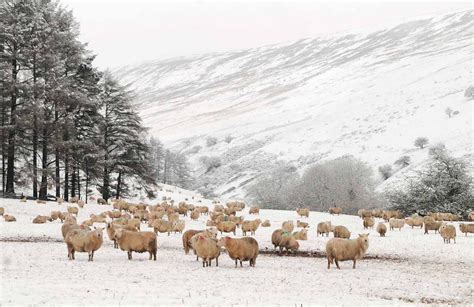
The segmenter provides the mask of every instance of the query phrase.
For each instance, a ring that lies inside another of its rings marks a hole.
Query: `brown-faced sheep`
[[[94,252],[98,250],[102,246],[103,240],[103,228],[99,228],[92,231],[80,229],[74,229],[69,231],[65,237],[65,241],[67,245],[68,251],[68,256],[69,260],[75,260],[75,252],[87,252],[89,257],[87,261],[93,261]]]
[[[468,233],[474,233],[474,224],[470,224],[460,223],[459,226],[460,231],[465,234],[466,237]]]
[[[280,249],[280,253],[285,249],[288,251],[297,251],[299,248],[299,244],[295,237],[294,237],[292,233],[288,232],[283,232],[281,235],[280,241],[279,244]]]
[[[390,230],[395,230],[393,229],[398,228],[400,232],[401,230],[405,224],[405,220],[403,219],[390,218],[389,221]]]
[[[287,232],[292,233],[294,229],[294,225],[293,221],[284,221],[282,224],[282,229]]]
[[[128,231],[124,229],[116,229],[114,237],[119,246],[122,251],[127,251],[129,261],[132,260],[132,252],[139,252],[137,253],[149,252],[149,260],[156,260],[157,246],[157,237],[155,233],[150,231],[140,232],[136,232]]]
[[[47,222],[48,221],[52,221],[53,219],[49,216],[43,216],[39,215],[35,217],[32,222],[34,224],[43,224]]]
[[[439,232],[441,236],[443,239],[444,243],[450,243],[452,238],[454,241],[455,244],[456,242],[456,230],[454,226],[452,225],[448,225],[444,223],[443,222],[439,229]]]
[[[176,233],[178,233],[176,232],[182,233],[185,227],[185,221],[183,220],[177,220],[179,221],[174,222],[172,227],[172,231]]]
[[[266,220],[262,223],[261,227],[271,227],[271,224],[269,220],[268,219]]]
[[[77,207],[67,207],[67,211],[69,214],[73,214],[77,216],[78,215],[78,211],[79,211]]]
[[[259,253],[259,249],[258,242],[253,238],[247,237],[239,239],[233,239],[229,237],[223,237],[217,243],[219,247],[224,247],[232,260],[235,260],[235,268],[239,260],[242,268],[242,261],[249,261],[250,266],[255,267],[257,257]]]
[[[329,208],[328,212],[332,215],[336,214],[339,215],[342,213],[342,208],[338,207],[332,207],[330,208]]]
[[[218,260],[220,253],[221,248],[217,245],[217,241],[215,238],[211,238],[201,233],[194,235],[196,236],[192,243],[193,248],[197,256],[198,257],[202,258],[203,262],[203,267],[210,266],[213,259],[216,259],[216,266],[218,266]]]
[[[406,224],[410,226],[411,226],[412,230],[415,227],[420,227],[420,229],[422,229],[424,224],[423,217],[421,217],[417,215],[410,217],[405,220]]]
[[[309,228],[309,224],[306,222],[302,222],[299,220],[297,220],[297,227],[300,228]]]
[[[154,228],[154,232],[156,233],[160,232],[161,233],[167,233],[168,235],[169,236],[172,230],[173,224],[173,222],[168,221],[160,219],[159,219],[152,221],[152,227]]]
[[[249,233],[250,231],[251,235],[255,235],[255,233],[261,223],[261,220],[259,219],[255,219],[257,220],[247,221],[243,221],[242,226],[242,232],[245,237],[247,234],[248,231]]]
[[[379,222],[377,226],[376,231],[379,233],[380,237],[385,237],[386,231],[387,233],[387,228],[385,224],[381,222]]]
[[[257,207],[251,207],[249,210],[249,214],[259,214],[259,210],[261,210]]]
[[[307,231],[309,230],[305,229],[301,229],[300,231],[293,232],[293,237],[297,240],[307,240]]]
[[[111,241],[113,241],[114,247],[114,248],[118,248],[118,244],[115,239],[115,231],[118,229],[124,229],[128,231],[129,231],[137,232],[138,231],[135,227],[127,225],[123,225],[114,223],[107,223],[106,229],[108,236]]]
[[[6,223],[7,222],[15,222],[16,220],[17,219],[13,216],[8,214],[4,214],[3,217]]]
[[[337,226],[335,226],[333,230],[334,236],[336,238],[344,238],[349,239],[351,235],[351,233],[345,226],[339,225]]]
[[[375,223],[375,221],[373,217],[364,217],[363,220],[363,225],[364,229],[373,228],[373,227]]]
[[[297,208],[296,210],[297,214],[301,217],[309,217],[309,212],[310,212],[308,208]]]
[[[224,232],[228,233],[231,232],[235,235],[236,235],[236,225],[234,222],[230,221],[222,221],[217,224],[217,228],[221,233],[222,234]]]
[[[442,221],[436,221],[432,220],[434,221],[426,222],[424,224],[424,230],[425,228],[424,234],[429,234],[430,229],[431,230],[434,230],[436,234],[438,232],[440,227],[441,227]]]
[[[318,223],[317,228],[317,236],[321,235],[326,234],[326,236],[329,236],[329,232],[331,232],[332,228],[331,221],[325,221],[327,222],[322,222]]]
[[[356,266],[356,261],[363,258],[369,246],[368,237],[369,234],[359,234],[359,237],[356,239],[348,239],[334,238],[329,240],[326,245],[326,252],[328,263],[328,269],[330,269],[330,265],[335,262],[338,269],[340,269],[339,265],[339,261],[353,260],[353,270]]]
[[[184,232],[182,236],[182,242],[185,253],[185,254],[189,254],[189,250],[192,249],[192,246],[190,241],[192,237],[198,233],[200,233],[203,231],[201,230],[188,230]]]

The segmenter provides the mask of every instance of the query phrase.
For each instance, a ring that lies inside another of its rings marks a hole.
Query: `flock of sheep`
[[[88,261],[93,261],[94,254],[103,245],[103,233],[105,229],[110,240],[114,242],[114,247],[126,252],[131,261],[133,252],[143,253],[148,251],[150,260],[157,260],[157,233],[181,233],[184,251],[186,255],[192,250],[198,259],[202,259],[203,267],[211,265],[213,259],[218,267],[218,260],[223,248],[234,262],[236,267],[243,262],[248,261],[250,266],[255,266],[259,251],[258,241],[246,234],[254,235],[259,227],[272,227],[269,219],[263,222],[259,219],[247,220],[236,214],[246,207],[245,203],[238,201],[227,202],[225,206],[214,200],[213,212],[206,206],[196,206],[184,201],[176,206],[171,198],[164,197],[162,202],[155,205],[133,204],[121,199],[112,201],[113,210],[90,215],[90,219],[77,223],[78,210],[84,207],[84,202],[76,198],[69,199],[71,203],[76,203],[78,207],[68,206],[66,211],[52,211],[50,215],[37,215],[32,222],[36,224],[42,224],[59,219],[63,223],[61,230],[68,252],[68,259],[75,260],[75,252],[88,252]],[[414,227],[425,228],[425,235],[430,231],[439,232],[445,243],[456,242],[456,227],[445,222],[461,220],[459,216],[447,213],[434,213],[423,217],[416,214],[405,219],[399,211],[362,209],[358,212],[364,229],[373,229],[377,218],[381,220],[377,223],[376,230],[383,238],[387,231],[386,221],[391,230],[401,230],[405,224]],[[330,220],[317,224],[317,235],[328,236],[331,231],[335,237],[326,242],[326,255],[329,269],[333,262],[339,270],[339,261],[352,260],[354,269],[357,261],[363,258],[368,249],[368,234],[359,234],[357,238],[351,239],[351,232],[343,225],[332,225]],[[307,240],[309,223],[297,220],[296,225],[300,230],[294,231],[295,226],[293,221],[284,221],[280,227],[272,232],[271,241],[274,247],[281,253],[285,250],[291,252],[299,249],[298,240]],[[185,219],[188,215],[193,221],[207,214],[206,229],[198,230],[190,229],[185,231]],[[463,234],[474,233],[474,224],[462,223],[458,227]],[[228,236],[217,238],[218,233],[236,233],[237,228],[241,229],[243,238],[232,238]],[[306,208],[299,208],[295,211],[302,218],[309,218],[310,211]],[[4,208],[0,208],[0,213],[8,223],[16,221],[15,217],[4,212]],[[343,209],[337,207],[331,207],[328,213],[340,215]],[[259,215],[261,210],[257,207],[251,207],[248,214]],[[91,198],[101,205],[109,205],[105,200]],[[91,228],[95,223],[104,223],[104,228]],[[145,222],[153,231],[140,230]],[[469,219],[474,221],[474,212],[470,212]],[[63,199],[57,199],[59,204],[63,203]],[[41,205],[45,201],[36,201]],[[26,198],[20,201],[26,202]]]

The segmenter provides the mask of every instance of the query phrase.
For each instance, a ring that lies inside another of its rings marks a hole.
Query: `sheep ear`
[[[369,236],[370,233],[365,234],[368,236]]]
[[[357,234],[360,236],[358,237],[363,237],[363,235],[361,234]]]

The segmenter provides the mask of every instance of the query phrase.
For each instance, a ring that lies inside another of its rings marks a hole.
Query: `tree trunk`
[[[56,188],[55,195],[56,197],[60,197],[60,162],[59,141],[59,131],[60,129],[58,121],[59,115],[57,104],[57,102],[55,102],[55,115],[54,113],[55,119],[55,125],[56,129],[55,136],[56,137],[55,144],[55,184]]]
[[[109,197],[110,197],[109,188],[109,177],[108,170],[107,166],[104,166],[103,177],[102,196],[103,199],[107,201],[108,201]]]
[[[4,128],[5,124],[6,106],[5,100],[3,95],[0,95],[1,100],[2,98],[2,102],[1,107],[2,105],[1,114],[1,125],[2,129],[1,130],[1,141],[2,161],[2,196],[5,192],[5,177],[6,179],[5,172],[6,162],[5,157],[6,153],[5,146],[5,132]],[[2,80],[2,94],[4,90],[4,80]]]
[[[78,198],[81,199],[81,193],[80,178],[80,170],[81,169],[77,168],[77,184]]]
[[[63,196],[65,201],[68,201],[69,195],[69,158],[67,152],[65,153],[64,162],[64,194]]]
[[[71,180],[71,197],[75,197],[76,195],[75,191],[76,185],[76,169],[75,164],[72,169]]]
[[[88,201],[88,195],[89,179],[89,168],[87,164],[87,161],[86,164],[86,177],[85,182],[86,180],[85,185],[85,202],[87,205]]]
[[[13,90],[12,88],[10,99],[11,99],[10,112],[10,128],[8,134],[7,162],[6,194],[15,194],[14,187],[14,183],[15,175],[14,171],[15,153],[16,126],[16,118],[17,96],[17,66],[16,53],[11,62],[12,68]],[[17,48],[16,43],[13,48],[15,52]]]
[[[121,198],[120,197],[121,187],[121,180],[122,172],[119,172],[117,180],[116,198],[117,199]]]
[[[33,157],[32,155],[33,163],[33,196],[35,199],[38,198],[38,180],[37,175],[38,177],[37,169],[38,169],[37,165],[38,147],[38,137],[37,122],[37,118],[36,114],[34,114],[33,123]]]
[[[41,181],[39,194],[39,198],[45,200],[47,199],[47,189],[48,157],[48,137],[47,124],[45,123],[43,128],[42,151],[42,168]],[[45,122],[47,118],[45,115]]]

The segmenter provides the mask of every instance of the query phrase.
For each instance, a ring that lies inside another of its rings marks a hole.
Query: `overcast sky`
[[[389,2],[308,1],[276,2],[238,1],[189,1],[127,0],[59,0],[73,11],[76,18],[80,23],[81,40],[89,43],[89,47],[98,55],[96,64],[103,68],[138,63],[145,60],[151,60],[202,53],[256,47],[273,43],[278,43],[361,28],[365,30],[423,17],[437,16],[452,12],[473,9],[473,3],[448,1],[444,2],[423,1],[419,2]]]

